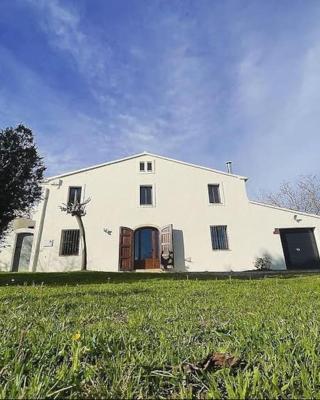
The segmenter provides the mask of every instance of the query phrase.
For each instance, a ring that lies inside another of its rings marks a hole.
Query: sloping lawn
[[[0,398],[9,398],[226,398],[320,398],[320,275],[286,278],[277,277],[255,280],[176,279],[167,275],[97,274],[105,283],[85,283],[84,274],[69,274],[72,278],[59,279],[59,274],[48,274],[47,278],[29,274],[28,282],[19,274],[2,274],[0,279],[9,285],[0,287]],[[188,367],[188,363],[194,365],[213,352],[226,352],[240,358],[241,363],[231,368],[195,369]]]

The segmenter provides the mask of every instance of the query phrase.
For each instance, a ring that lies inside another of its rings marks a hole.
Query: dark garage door
[[[283,249],[286,263],[288,269],[298,269],[300,268],[305,269],[320,268],[319,255],[314,235],[313,228],[294,228],[292,229],[281,229],[280,232]]]

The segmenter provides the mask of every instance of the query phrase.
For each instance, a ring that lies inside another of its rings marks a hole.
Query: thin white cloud
[[[121,49],[129,62],[121,63],[104,38],[90,24],[89,18],[84,25],[84,17],[78,9],[79,4],[52,0],[29,0],[29,4],[38,16],[37,20],[51,47],[57,51],[57,57],[68,57],[90,88],[96,110],[86,112],[76,104],[67,100],[61,90],[48,87],[45,80],[22,65],[18,59],[3,57],[4,63],[11,63],[21,89],[15,100],[8,92],[0,90],[0,118],[4,120],[22,119],[34,126],[39,133],[40,141],[52,174],[146,150],[220,168],[229,157],[235,161],[235,171],[249,177],[255,187],[275,186],[280,180],[319,169],[315,147],[319,145],[318,127],[319,123],[320,78],[318,72],[320,61],[319,35],[316,16],[305,25],[304,31],[312,33],[301,38],[293,32],[285,34],[281,41],[271,31],[269,40],[256,30],[250,31],[246,11],[232,14],[232,7],[228,6],[228,24],[222,26],[214,7],[203,6],[202,14],[187,19],[168,7],[166,12],[157,14],[155,19],[144,17],[143,33],[149,40],[123,42]],[[38,99],[32,99],[28,92],[32,89]],[[222,55],[223,61],[216,56]]]
[[[245,132],[238,154],[238,160],[244,169],[254,171],[254,183],[257,188],[275,188],[281,180],[293,179],[302,173],[315,173],[320,172],[317,153],[314,149],[320,146],[320,137],[319,133],[320,119],[319,109],[320,99],[320,79],[318,70],[320,63],[320,32],[309,45],[307,49],[295,53],[295,57],[290,58],[288,49],[274,43],[272,51],[268,53],[261,42],[258,51],[248,50],[239,64],[238,73],[238,85],[234,105],[240,116],[238,120]]]
[[[174,15],[160,17],[155,28],[151,23],[147,28],[157,44],[157,48],[153,50],[153,54],[147,54],[145,49],[132,45],[127,49],[129,53],[145,70],[147,62],[150,70],[154,69],[154,73],[145,76],[145,86],[137,94],[130,91],[133,70],[128,66],[112,65],[111,49],[96,35],[91,35],[83,29],[83,21],[79,12],[68,4],[57,0],[28,0],[35,11],[39,13],[39,24],[53,47],[71,56],[84,79],[89,80],[90,88],[100,110],[107,110],[103,114],[91,116],[90,137],[92,141],[99,141],[100,145],[98,153],[108,149],[111,159],[113,153],[129,153],[146,150],[172,155],[179,153],[191,161],[196,161],[197,148],[200,152],[202,147],[206,147],[207,133],[214,136],[218,131],[215,82],[210,71],[210,65],[202,54],[189,52],[191,47],[195,48],[194,40],[195,28],[193,24],[183,20]],[[110,96],[110,88],[114,88],[121,93],[122,99]],[[81,112],[82,121],[90,119]],[[75,122],[70,121],[68,125],[74,126]],[[83,129],[79,129],[79,136]],[[156,60],[153,65],[152,58]]]
[[[91,141],[99,140],[100,144],[99,151],[101,151],[101,142],[105,144],[102,148],[109,147],[109,152],[123,152],[127,153],[139,151],[143,148],[153,149],[158,146],[162,136],[167,133],[160,131],[160,126],[164,124],[163,120],[156,115],[151,109],[148,115],[143,115],[140,109],[125,108],[108,94],[109,89],[120,81],[114,71],[108,71],[111,54],[110,49],[102,43],[99,37],[89,35],[83,31],[81,18],[78,12],[57,0],[43,1],[30,0],[30,4],[41,14],[40,25],[46,34],[51,45],[71,56],[85,79],[89,79],[92,93],[97,101],[97,107],[103,107],[110,111],[104,115],[99,117],[94,116],[90,117],[81,113],[82,122],[91,123],[90,135]],[[143,57],[143,51],[132,48],[134,57]],[[120,76],[124,74],[130,75],[130,71],[122,71],[118,68],[117,72]],[[166,140],[167,148],[171,140]],[[124,81],[131,79],[127,76]],[[144,104],[139,104],[142,109]],[[137,101],[141,100],[137,95]],[[56,157],[50,157],[52,161]],[[125,88],[121,88],[124,93]]]
[[[42,29],[47,35],[49,43],[54,47],[70,55],[79,70],[83,75],[85,79],[89,79],[91,84],[95,86],[104,85],[108,77],[108,65],[111,54],[110,48],[106,43],[102,43],[95,37],[84,30],[85,22],[78,12],[76,8],[72,8],[65,3],[63,3],[58,0],[28,0],[32,7],[40,14],[39,22]]]

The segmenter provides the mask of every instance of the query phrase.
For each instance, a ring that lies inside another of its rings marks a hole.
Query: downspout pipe
[[[49,195],[49,189],[47,188],[46,187],[44,195],[44,199],[39,223],[38,232],[36,241],[34,255],[32,265],[32,272],[35,272],[37,267],[39,256],[40,249],[40,245],[42,237],[44,223]]]

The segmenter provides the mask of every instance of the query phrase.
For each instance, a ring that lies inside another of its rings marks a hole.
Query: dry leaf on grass
[[[214,352],[216,353],[209,354],[205,359],[200,362],[196,364],[188,363],[184,364],[184,368],[187,373],[198,371],[210,371],[216,369],[228,367],[228,368],[237,367],[240,363],[240,359],[228,353]]]

